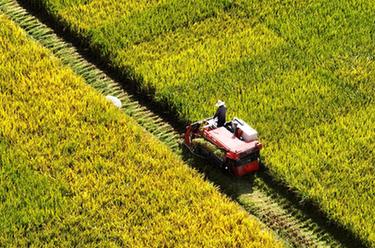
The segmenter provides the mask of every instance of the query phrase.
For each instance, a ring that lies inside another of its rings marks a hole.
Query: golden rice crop
[[[0,147],[0,246],[96,246],[100,247],[115,246],[146,247],[152,246],[183,247],[189,246],[202,247],[276,247],[280,245],[269,232],[262,229],[259,223],[238,206],[220,194],[214,186],[204,181],[198,173],[188,167],[166,147],[137,125],[135,121],[122,113],[89,87],[68,68],[64,67],[51,53],[26,37],[25,33],[0,14]]]

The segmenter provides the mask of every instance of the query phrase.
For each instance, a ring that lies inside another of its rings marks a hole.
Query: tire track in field
[[[290,245],[296,247],[345,247],[345,241],[340,240],[315,221],[300,210],[299,205],[288,200],[271,185],[264,182],[261,177],[255,176],[240,178],[234,178],[224,174],[216,168],[212,168],[207,162],[193,158],[181,147],[180,133],[175,128],[159,115],[148,108],[137,100],[137,96],[125,91],[119,82],[115,81],[96,66],[85,59],[73,45],[56,35],[55,31],[40,21],[14,0],[0,0],[0,10],[21,27],[33,38],[50,50],[65,64],[71,67],[75,72],[83,77],[88,84],[104,95],[112,95],[117,97],[123,102],[122,110],[137,121],[142,127],[167,145],[186,162],[204,172],[207,178],[219,186],[225,192],[276,233]]]

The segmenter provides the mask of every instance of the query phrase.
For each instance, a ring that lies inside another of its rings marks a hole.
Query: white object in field
[[[238,118],[235,117],[232,122],[237,124],[237,128],[241,129],[243,131],[242,136],[243,140],[246,142],[247,142],[259,139],[258,138],[258,134],[256,130],[251,127],[242,120]]]
[[[121,108],[122,106],[121,100],[118,98],[114,96],[108,95],[107,94],[106,99],[112,102],[116,107]]]
[[[224,102],[220,100],[219,99],[215,105],[216,107],[225,106],[225,102]]]

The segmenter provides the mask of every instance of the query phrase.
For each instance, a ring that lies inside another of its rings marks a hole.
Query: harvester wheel
[[[194,152],[200,156],[204,157],[206,160],[209,154],[203,149],[202,148],[200,145],[197,145],[196,147],[195,145]]]

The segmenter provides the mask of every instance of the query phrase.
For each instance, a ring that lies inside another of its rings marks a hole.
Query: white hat
[[[219,99],[215,105],[217,107],[219,107],[225,105],[225,102],[224,102],[220,100]]]
[[[114,96],[108,95],[106,97],[107,100],[113,103],[116,107],[121,108],[122,106],[121,100]]]

